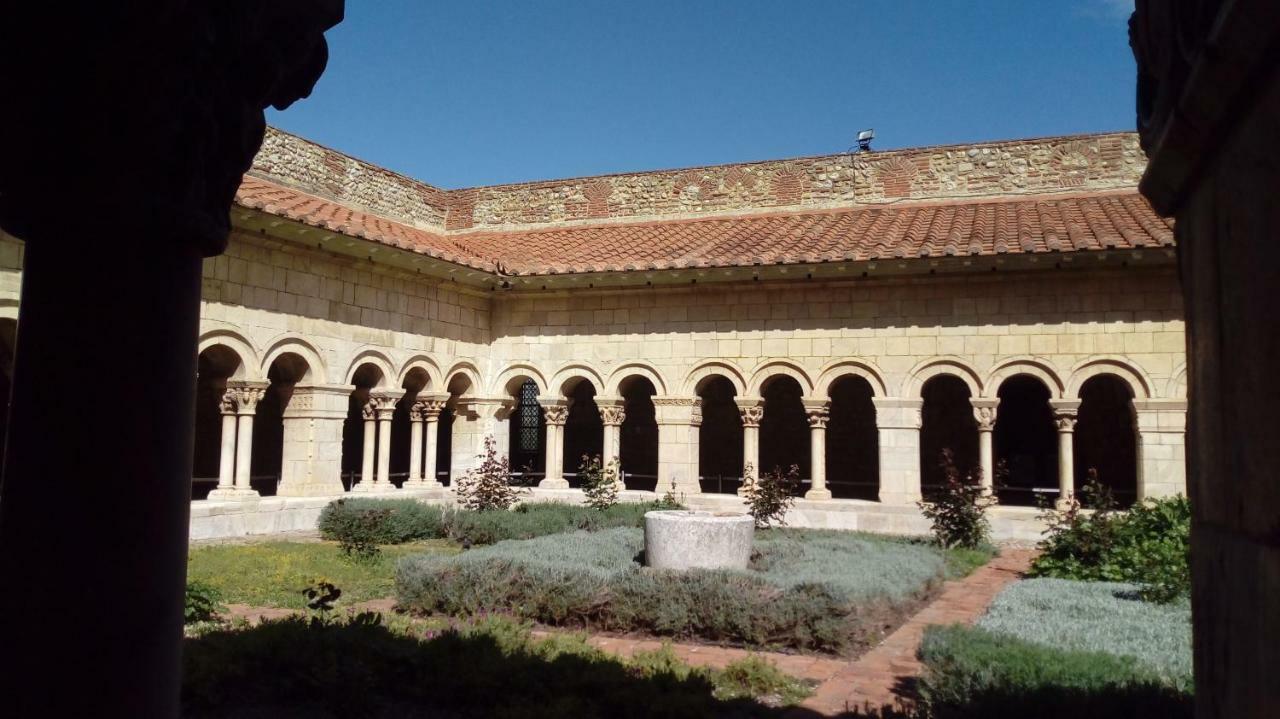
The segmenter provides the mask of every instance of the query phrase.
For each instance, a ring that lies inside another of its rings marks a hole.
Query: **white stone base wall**
[[[289,498],[277,497],[237,502],[196,501],[192,503],[190,538],[195,541],[315,530],[322,509],[330,502],[348,494],[328,497]],[[929,534],[930,524],[914,506],[892,506],[857,500],[826,500],[816,501],[800,499],[787,515],[788,526],[799,528],[818,528],[906,536],[924,536]],[[1042,538],[1045,525],[1037,518],[1038,510],[1029,508],[997,507],[989,511],[994,541],[1034,542]],[[690,508],[714,511],[746,511],[743,499],[732,495],[699,494],[681,496],[682,503]],[[525,501],[582,504],[584,498],[580,490],[566,489],[554,490],[534,489]],[[436,490],[432,492],[397,492],[381,496],[389,498],[415,498],[431,504],[453,505],[453,493]],[[654,502],[661,493],[628,490],[620,494],[620,502]]]

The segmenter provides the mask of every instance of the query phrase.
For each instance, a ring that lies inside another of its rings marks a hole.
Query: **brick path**
[[[915,656],[925,628],[933,624],[973,623],[1001,590],[1027,570],[1036,552],[1028,549],[1003,549],[998,557],[961,580],[946,582],[940,596],[915,615],[879,645],[855,661],[843,665],[837,673],[818,687],[813,695],[802,704],[803,708],[828,716],[869,706],[875,708],[910,701],[914,680],[924,669]]]
[[[833,716],[866,707],[877,708],[911,702],[914,680],[924,669],[915,656],[926,627],[933,624],[973,623],[1001,590],[1027,570],[1036,551],[1022,548],[1004,548],[998,557],[963,579],[946,582],[939,597],[912,617],[879,645],[854,661],[816,656],[752,651],[736,648],[597,635],[588,637],[588,643],[601,650],[625,658],[639,652],[656,650],[667,644],[680,659],[693,666],[721,667],[753,655],[768,660],[785,674],[817,683],[814,694],[795,712],[795,716],[810,717],[816,715]],[[242,605],[229,605],[229,616],[248,618],[251,622],[293,614],[293,610],[255,608]],[[384,599],[359,603],[352,609],[391,612],[395,600]],[[559,630],[538,629],[534,636],[548,636]]]

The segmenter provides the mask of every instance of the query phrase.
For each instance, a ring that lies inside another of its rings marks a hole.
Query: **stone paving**
[[[962,579],[946,583],[941,595],[909,620],[879,645],[855,661],[847,663],[833,676],[818,687],[801,706],[828,716],[867,707],[875,708],[911,702],[915,680],[924,669],[915,656],[925,628],[934,624],[973,623],[986,609],[998,593],[1027,570],[1036,552],[1029,549],[1006,548],[991,562]]]

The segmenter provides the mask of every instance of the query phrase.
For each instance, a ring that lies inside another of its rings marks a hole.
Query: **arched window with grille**
[[[516,395],[517,404],[510,424],[512,435],[510,443],[510,458],[511,470],[516,473],[530,473],[541,476],[545,470],[545,450],[544,446],[545,426],[541,407],[538,401],[538,388],[536,383],[531,380],[527,380],[519,386]]]

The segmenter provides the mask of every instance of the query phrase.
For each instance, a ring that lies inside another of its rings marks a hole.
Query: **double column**
[[[209,500],[239,500],[255,498],[260,495],[250,486],[252,454],[253,420],[257,405],[265,394],[268,384],[259,382],[230,381],[220,403],[222,418],[221,454],[218,486],[209,495]]]
[[[625,400],[620,397],[597,397],[596,401],[603,426],[603,438],[602,465],[607,468],[611,463],[615,463],[618,471],[617,479],[621,489],[625,484],[622,478],[620,456],[621,427],[626,418],[625,407]]]
[[[994,500],[995,496],[994,484],[995,476],[993,441],[993,436],[999,402],[999,398],[970,398],[978,431],[980,469],[981,473],[980,480],[984,494]]]
[[[1074,429],[1077,419],[1080,400],[1060,399],[1051,399],[1050,403],[1058,435],[1058,474],[1059,490],[1056,504],[1060,509],[1069,505],[1074,499]]]
[[[804,403],[810,429],[811,479],[811,487],[804,495],[806,499],[815,500],[831,499],[832,495],[826,484],[826,460],[825,433],[829,416],[829,402],[825,400],[805,400]]]
[[[570,485],[563,475],[563,459],[564,429],[569,410],[570,400],[556,397],[538,398],[543,410],[546,429],[546,438],[545,477],[539,483],[539,488],[554,489],[567,489]]]
[[[447,394],[419,395],[410,408],[411,436],[409,476],[404,485],[405,489],[437,489],[443,486],[438,480],[436,474],[438,430],[438,419],[449,398]]]
[[[747,489],[759,476],[759,428],[764,416],[764,404],[765,400],[761,397],[744,396],[735,398],[742,420],[743,430],[743,481],[738,490],[739,495],[745,494]]]
[[[353,491],[362,492],[383,492],[392,491],[396,488],[390,481],[391,426],[397,402],[403,395],[404,391],[378,390],[371,393],[369,401],[362,408],[363,426],[363,444],[362,467],[360,482],[353,487]],[[375,443],[377,453],[375,474]]]

